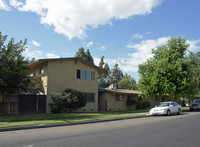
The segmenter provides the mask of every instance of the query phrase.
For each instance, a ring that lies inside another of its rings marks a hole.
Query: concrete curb
[[[57,127],[65,126],[80,125],[85,124],[98,123],[105,122],[116,121],[130,119],[135,119],[140,118],[151,117],[151,115],[145,115],[143,116],[128,117],[122,118],[111,119],[103,120],[88,121],[84,122],[70,123],[51,124],[47,125],[28,126],[19,127],[15,127],[1,128],[0,127],[0,132],[13,131],[21,130],[36,129],[44,128]]]

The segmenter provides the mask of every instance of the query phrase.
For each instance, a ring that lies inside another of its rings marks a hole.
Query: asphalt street
[[[184,112],[182,115],[162,116],[151,117],[125,120],[87,124],[73,126],[69,126],[48,128],[38,129],[25,130],[2,132],[0,134],[0,147],[200,147],[200,112]]]

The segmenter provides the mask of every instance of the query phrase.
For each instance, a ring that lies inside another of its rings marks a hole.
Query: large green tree
[[[90,52],[88,48],[86,52],[85,53],[84,48],[81,48],[76,52],[75,57],[79,57],[93,64],[94,64],[94,62],[93,57],[92,57]]]
[[[193,98],[196,93],[196,88],[194,84],[193,83],[193,74],[191,65],[189,61],[188,57],[186,57],[186,53],[188,50],[189,44],[185,41],[187,40],[180,37],[178,38],[173,38],[170,40],[164,45],[152,50],[153,56],[153,57],[149,59],[143,64],[139,65],[139,70],[138,70],[140,77],[138,85],[140,90],[144,93],[146,97],[160,97],[168,95],[170,98],[174,98],[176,99],[181,97],[186,98]]]
[[[104,69],[105,72],[99,75],[98,78],[98,86],[102,88],[105,88],[109,86],[110,84],[110,69],[108,63],[105,63],[104,60],[104,56],[102,56],[99,63],[99,67],[103,69]]]
[[[123,73],[121,69],[119,68],[117,63],[116,63],[113,68],[111,72],[111,84],[119,83],[120,79],[121,81],[123,77]]]
[[[192,66],[192,70],[194,74],[193,75],[193,79],[194,85],[196,85],[198,89],[198,93],[200,93],[200,52],[194,53],[191,52],[189,58],[191,66]]]
[[[137,89],[137,85],[136,80],[126,73],[123,77],[119,82],[118,84],[120,84],[122,89],[128,89],[131,90],[129,89],[136,90]]]
[[[23,57],[22,53],[24,50],[26,46],[27,41],[26,38],[23,42],[22,40],[16,43],[15,42],[14,38],[12,38],[9,40],[7,45],[5,45],[6,39],[7,39],[7,35],[3,36],[1,32],[0,33],[0,92],[3,96],[3,102],[4,100],[5,92],[15,91],[19,89],[20,88],[24,89],[27,88],[30,83],[30,78],[26,75],[28,75],[28,70],[29,68],[28,63],[30,62]]]

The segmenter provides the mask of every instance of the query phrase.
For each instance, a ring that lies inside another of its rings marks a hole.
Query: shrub
[[[50,98],[51,96],[51,104],[50,104],[52,109],[51,110],[52,113],[61,113],[63,109],[63,104],[62,97],[61,93],[52,92]]]
[[[150,103],[148,102],[143,102],[142,105],[143,109],[150,108]]]
[[[128,97],[126,103],[127,107],[129,107],[129,110],[131,106],[136,104],[138,102],[132,97]]]
[[[86,97],[82,94],[84,93],[71,89],[67,89],[61,94],[62,93],[57,93],[55,92],[51,93],[51,101],[52,99],[51,105],[52,111],[50,112],[55,113],[59,113],[66,112],[66,111],[68,108],[70,113],[73,110],[75,110],[86,105]]]
[[[141,102],[137,102],[136,107],[137,110],[141,110],[143,107],[143,103]]]

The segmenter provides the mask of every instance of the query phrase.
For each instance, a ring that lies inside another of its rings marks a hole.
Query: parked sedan
[[[179,115],[180,115],[182,110],[182,106],[173,101],[169,101],[171,102],[161,102],[157,107],[156,105],[154,109],[153,107],[150,111],[150,114],[153,115],[168,115],[168,116],[173,113],[175,113]]]
[[[195,99],[190,105],[189,110],[190,108],[190,111],[196,110],[200,110],[200,99]]]

